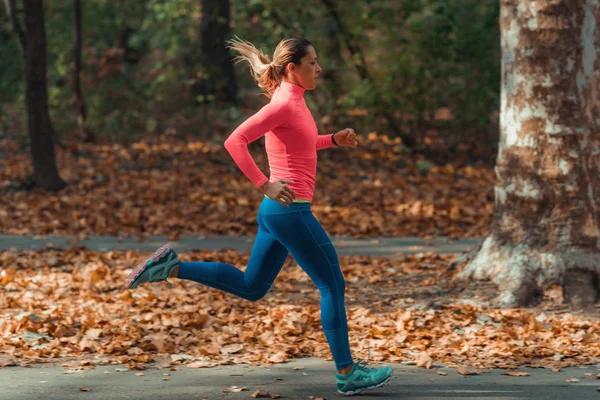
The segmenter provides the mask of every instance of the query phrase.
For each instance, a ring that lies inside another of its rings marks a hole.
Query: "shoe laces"
[[[360,369],[365,372],[369,372],[373,369],[369,367],[368,366],[370,359],[370,347],[368,350],[368,356],[366,361],[362,360],[358,360],[356,363],[358,369]]]

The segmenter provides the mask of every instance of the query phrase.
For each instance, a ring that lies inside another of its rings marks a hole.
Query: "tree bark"
[[[74,99],[77,122],[80,130],[80,134],[84,141],[91,142],[96,142],[96,138],[92,131],[85,126],[86,118],[86,108],[85,99],[82,92],[81,81],[81,75],[82,63],[81,59],[82,47],[82,13],[81,0],[73,0],[73,48],[74,64],[73,77]]]
[[[600,6],[597,0],[502,0],[500,21],[502,46],[501,133],[496,169],[495,202],[494,216],[490,232],[472,262],[459,274],[458,279],[491,279],[502,290],[497,300],[500,306],[513,307],[528,304],[552,285],[561,285],[565,298],[578,305],[588,305],[596,301],[598,276],[600,269],[600,211],[598,201],[600,197],[600,53]]]
[[[215,96],[215,100],[219,100],[231,103],[237,103],[237,84],[231,55],[227,49],[225,41],[231,37],[230,22],[230,2],[223,0],[202,0],[201,41],[202,61],[206,72],[196,86],[202,94]]]
[[[57,170],[53,139],[53,131],[48,109],[46,79],[46,47],[44,13],[42,0],[24,0],[26,40],[27,45],[25,55],[26,87],[26,97],[28,117],[28,128],[36,185],[47,190],[60,190],[66,185],[60,177]]]

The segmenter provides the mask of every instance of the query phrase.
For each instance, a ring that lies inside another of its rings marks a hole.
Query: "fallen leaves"
[[[171,138],[156,142],[144,141],[125,146],[115,144],[110,146],[72,143],[65,149],[56,149],[59,169],[69,185],[55,195],[37,191],[27,192],[11,189],[20,180],[25,180],[32,172],[29,154],[8,152],[0,162],[0,232],[16,234],[126,235],[130,236],[165,235],[174,238],[180,235],[217,234],[254,235],[257,229],[255,216],[262,196],[239,170],[221,144]],[[432,165],[419,156],[404,153],[399,143],[382,136],[374,135],[350,151],[343,149],[320,152],[315,196],[312,209],[330,234],[358,237],[387,236],[451,237],[482,236],[487,232],[493,209],[493,186],[495,179],[493,168],[479,166],[447,165]],[[258,143],[255,154],[258,165],[267,170],[264,148]],[[107,271],[95,271],[86,280],[87,285],[95,285]],[[355,167],[341,170],[338,165],[351,165]]]
[[[330,350],[322,331],[320,316],[320,296],[304,272],[289,257],[268,296],[258,302],[249,302],[190,281],[174,280],[172,290],[162,283],[144,285],[133,291],[123,290],[123,284],[132,267],[149,255],[133,251],[91,252],[84,248],[49,250],[18,252],[0,251],[0,273],[8,282],[0,288],[0,367],[33,362],[58,361],[66,357],[88,356],[82,365],[66,364],[69,369],[119,363],[128,368],[116,368],[115,372],[144,371],[152,361],[162,362],[162,368],[208,368],[231,364],[269,365],[309,356],[331,358]],[[582,314],[557,313],[535,310],[494,309],[471,301],[449,283],[456,270],[448,267],[453,256],[422,254],[390,259],[362,256],[340,257],[341,268],[347,281],[346,303],[352,352],[358,359],[369,355],[374,362],[411,362],[421,367],[434,369],[433,362],[456,368],[459,374],[467,375],[485,368],[547,367],[556,370],[561,367],[600,362],[600,322],[584,318]],[[244,269],[250,254],[225,249],[219,252],[193,251],[180,255],[182,260],[222,261]],[[84,271],[87,264],[109,271],[93,287],[84,284],[88,276]],[[304,367],[296,366],[293,370],[302,371]]]

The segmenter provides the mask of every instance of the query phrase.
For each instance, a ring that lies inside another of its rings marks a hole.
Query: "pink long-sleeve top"
[[[269,181],[274,182],[281,180],[292,180],[294,184],[289,184],[298,199],[312,201],[316,179],[317,150],[333,147],[332,134],[319,135],[316,124],[303,96],[305,89],[297,85],[287,82],[282,82],[276,89],[269,103],[235,129],[223,144],[242,172],[250,179],[257,188]],[[258,139],[265,134],[265,144],[270,170],[270,178],[266,177],[256,164],[248,149],[248,144]]]

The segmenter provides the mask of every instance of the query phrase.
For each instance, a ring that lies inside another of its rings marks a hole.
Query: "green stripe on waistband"
[[[309,200],[301,199],[294,199],[293,202],[296,203],[310,203],[310,201]],[[268,196],[264,195],[264,197],[270,199]]]

